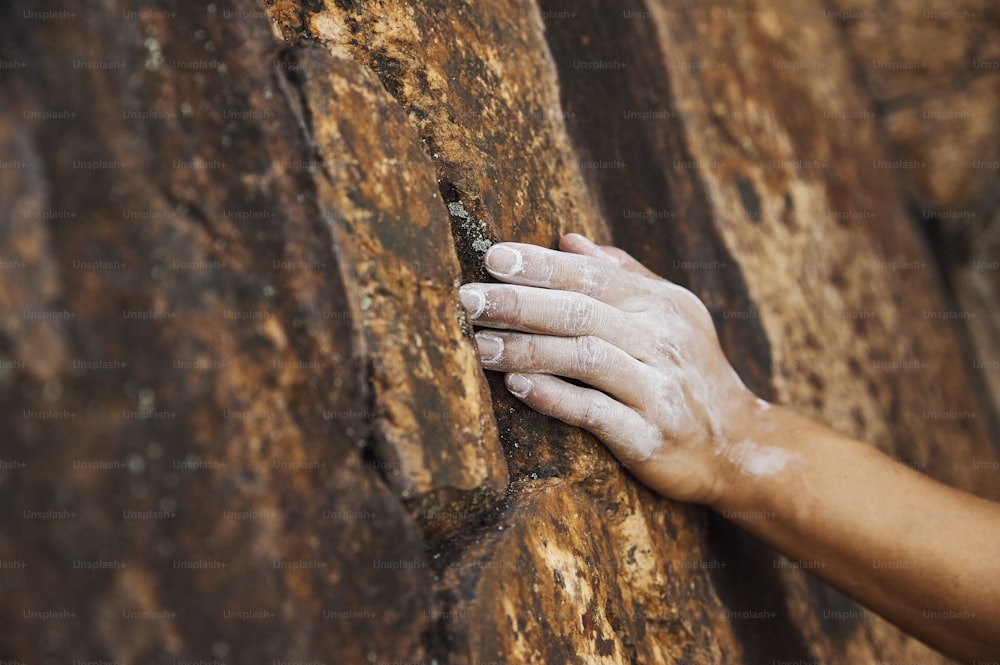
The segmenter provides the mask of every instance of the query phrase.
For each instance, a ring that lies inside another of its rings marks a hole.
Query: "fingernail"
[[[507,375],[506,384],[509,391],[514,395],[520,399],[525,399],[532,386],[532,381],[523,375],[511,373]]]
[[[463,306],[468,312],[470,319],[475,320],[481,316],[486,307],[486,298],[484,292],[478,287],[470,285],[463,285],[460,289],[460,299]]]
[[[495,245],[489,249],[485,256],[485,263],[488,269],[493,273],[503,276],[512,276],[517,274],[523,269],[523,257],[521,253],[508,247],[501,245]]]
[[[476,340],[482,363],[494,363],[500,360],[504,347],[503,340],[497,336],[487,333],[476,333]]]

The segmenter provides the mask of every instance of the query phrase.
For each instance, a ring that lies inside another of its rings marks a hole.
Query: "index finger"
[[[583,293],[605,303],[616,306],[627,311],[633,308],[628,306],[637,299],[651,294],[654,282],[646,277],[632,273],[601,259],[579,254],[556,251],[525,243],[506,242],[493,245],[485,255],[485,267],[492,276],[507,283]]]

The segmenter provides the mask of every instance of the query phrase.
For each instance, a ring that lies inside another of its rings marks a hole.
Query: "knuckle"
[[[518,357],[521,364],[526,368],[536,372],[544,372],[549,370],[552,364],[551,359],[551,350],[535,336],[531,335],[517,335],[519,342],[517,346],[519,352]]]
[[[710,315],[705,304],[698,296],[688,289],[683,287],[679,287],[675,297],[678,303],[681,308],[696,316]]]
[[[576,347],[577,364],[581,371],[588,375],[602,372],[608,368],[610,357],[609,347],[602,339],[592,336],[577,337]]]
[[[682,316],[679,304],[678,289],[683,288],[666,281],[656,281],[644,278],[643,283],[647,288],[648,298],[643,299],[645,316],[658,321],[667,320]]]
[[[527,264],[530,269],[532,281],[542,284],[546,284],[551,282],[556,274],[558,267],[548,253],[536,254],[533,250],[526,253],[531,257]]]
[[[561,300],[557,308],[556,315],[559,325],[566,333],[575,336],[593,334],[600,326],[603,312],[597,305],[596,301],[588,298],[578,298],[574,297]]]
[[[705,304],[696,294],[684,287],[670,282],[653,282],[654,287],[658,293],[657,306],[660,316],[689,321],[697,320],[706,316],[711,317]]]
[[[663,302],[664,313],[669,317],[680,318],[682,317],[682,313],[678,303],[676,291],[668,290],[666,297]]]
[[[496,298],[497,302],[495,308],[494,315],[494,319],[502,321],[516,320],[522,317],[525,306],[525,295],[522,290],[514,286],[504,286],[497,290]]]
[[[608,274],[609,266],[597,259],[588,257],[583,262],[573,266],[573,271],[571,275],[572,282],[577,284],[581,292],[588,296],[592,296],[604,290],[608,281]]]
[[[654,355],[676,364],[680,364],[682,359],[681,348],[675,335],[668,331],[660,329],[655,332],[652,337]]]
[[[596,395],[588,399],[581,421],[581,425],[586,428],[598,428],[606,421],[608,412],[608,404]]]

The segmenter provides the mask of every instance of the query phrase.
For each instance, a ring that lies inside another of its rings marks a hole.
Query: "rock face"
[[[487,3],[315,0],[117,3],[54,3],[45,11],[24,0],[0,9],[0,453],[0,658],[34,662],[105,659],[122,662],[563,663],[948,662],[702,508],[666,502],[637,484],[598,443],[584,433],[528,411],[480,369],[456,292],[462,281],[484,279],[480,258],[493,241],[514,240],[550,245],[569,230],[621,245],[652,269],[693,289],[711,308],[727,353],[749,387],[886,450],[934,477],[994,499],[1000,498],[989,411],[980,398],[934,264],[912,211],[915,191],[946,207],[958,196],[985,201],[985,180],[958,191],[946,166],[912,175],[893,162],[929,151],[948,164],[948,143],[925,142],[911,107],[881,115],[888,101],[916,94],[933,106],[932,86],[960,65],[942,55],[930,78],[858,74],[869,52],[903,60],[924,32],[889,39],[821,3],[588,3],[551,0]],[[969,113],[996,114],[996,78],[969,80]],[[996,122],[965,130],[980,145],[997,145]],[[968,25],[960,39],[996,38],[996,21]]]
[[[1000,405],[1000,355],[995,341],[1000,335],[1000,310],[995,306],[1000,294],[1000,188],[996,187],[1000,165],[1000,134],[995,130],[1000,118],[1000,42],[995,38],[1000,21],[1000,11],[994,3],[976,0],[957,5],[941,2],[908,3],[896,1],[860,9],[838,0],[836,17],[856,62],[855,70],[870,90],[872,112],[883,126],[900,164],[897,174],[914,213],[929,238],[960,311],[968,313],[969,348],[966,365],[972,369],[972,380],[986,385],[995,405]],[[929,50],[922,45],[934,43],[937,47]]]

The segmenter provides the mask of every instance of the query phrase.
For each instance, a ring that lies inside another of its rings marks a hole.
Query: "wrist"
[[[722,447],[714,456],[716,483],[712,495],[706,505],[721,513],[767,512],[780,497],[788,492],[787,484],[793,480],[804,461],[804,451],[800,443],[806,439],[804,430],[817,425],[787,408],[760,400],[751,394],[749,403],[734,413],[733,420]]]

